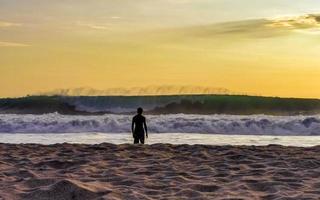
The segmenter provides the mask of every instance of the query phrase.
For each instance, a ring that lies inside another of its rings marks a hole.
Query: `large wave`
[[[126,114],[135,113],[137,107],[143,107],[147,114],[175,114],[179,113],[190,114],[235,114],[240,115],[259,114],[282,115],[296,115],[298,114],[311,115],[320,113],[320,100],[314,99],[296,99],[286,98],[264,97],[252,96],[230,95],[174,95],[170,96],[79,96],[75,97],[59,96],[31,96],[19,98],[4,99],[0,99],[0,114],[44,114],[57,112],[61,114],[78,115],[94,115],[111,113]]]
[[[225,88],[215,87],[191,86],[191,85],[163,85],[159,86],[149,86],[141,87],[119,88],[110,88],[103,90],[99,90],[91,88],[85,87],[65,89],[59,89],[47,92],[43,92],[38,95],[46,95],[53,96],[51,95],[68,96],[126,96],[130,96],[163,95],[185,95],[190,94],[188,95],[195,94],[232,94],[234,93]]]
[[[198,115],[176,114],[171,114],[167,115],[148,115],[148,124],[150,132],[155,133],[197,133],[220,134],[245,134],[268,135],[320,135],[320,115],[308,116],[279,116],[257,115]],[[5,133],[73,133],[90,132],[113,133],[126,133],[130,132],[131,121],[132,115],[121,115],[109,114],[97,116],[85,116],[77,115],[73,116],[55,113],[51,114],[33,115],[0,114],[0,132]]]

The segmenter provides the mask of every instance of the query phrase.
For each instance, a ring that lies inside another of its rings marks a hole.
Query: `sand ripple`
[[[164,144],[145,145],[143,146],[126,144],[122,145],[104,144],[95,145],[65,144],[48,145],[28,144],[21,145],[9,144],[0,144],[0,199],[54,200],[91,199],[180,199],[260,199],[264,200],[305,199],[320,199],[320,146],[311,148],[287,147],[276,145],[271,145],[263,147],[247,146],[237,146],[176,145]]]

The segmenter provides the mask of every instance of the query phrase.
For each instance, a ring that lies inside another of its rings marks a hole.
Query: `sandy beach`
[[[260,146],[224,146],[156,144],[143,146],[126,144],[118,145],[104,143],[95,145],[69,144],[42,145],[38,144],[0,144],[0,199],[64,200],[73,199],[208,199],[280,199],[319,199],[320,193],[320,146],[307,148],[299,147],[286,147],[278,145]]]

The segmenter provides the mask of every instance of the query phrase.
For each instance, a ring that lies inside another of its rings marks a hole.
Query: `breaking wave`
[[[119,88],[111,88],[103,90],[99,90],[91,88],[85,87],[66,89],[59,89],[47,92],[40,93],[39,95],[46,95],[53,96],[51,95],[68,96],[125,96],[148,95],[175,95],[198,94],[234,94],[227,89],[218,87],[204,87],[200,86],[182,85],[183,86],[175,85],[163,85],[161,86],[151,86],[141,87]]]
[[[320,135],[320,115],[308,116],[280,116],[258,115],[198,115],[176,114],[170,114],[168,115],[148,115],[148,127],[151,133],[196,133],[219,134],[243,134],[266,135]],[[132,116],[128,115],[119,115],[109,114],[97,116],[83,116],[79,115],[73,116],[55,113],[51,114],[33,115],[0,114],[0,133],[75,133],[90,132],[113,133],[126,133],[130,132],[131,120]]]

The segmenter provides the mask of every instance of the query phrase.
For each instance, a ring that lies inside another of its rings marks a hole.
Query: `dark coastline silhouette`
[[[131,127],[133,135],[134,140],[134,144],[140,144],[138,143],[144,144],[145,140],[145,135],[147,139],[148,138],[148,134],[146,122],[146,118],[142,115],[143,111],[143,110],[140,106],[137,110],[137,115],[134,116],[132,120],[132,127]]]

